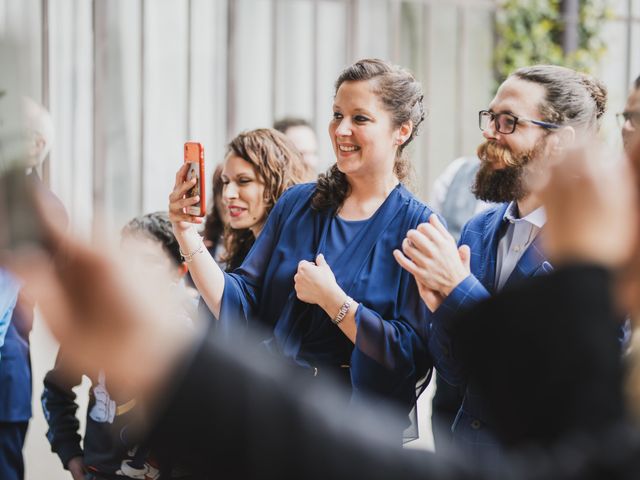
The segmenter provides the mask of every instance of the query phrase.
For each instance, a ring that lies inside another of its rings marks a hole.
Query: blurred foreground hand
[[[21,279],[27,292],[38,299],[38,306],[51,331],[64,347],[68,358],[66,368],[81,372],[104,370],[108,379],[110,391],[124,395],[140,397],[159,387],[178,357],[193,343],[196,332],[175,319],[176,301],[181,301],[168,294],[171,280],[157,275],[144,277],[119,263],[96,247],[90,247],[42,220],[47,236],[46,251],[33,248],[16,251],[14,255],[3,256],[3,263]],[[47,219],[46,205],[40,204],[41,218]]]
[[[545,250],[555,266],[575,262],[592,262],[611,268],[619,268],[629,263],[637,243],[638,223],[638,196],[633,169],[627,159],[613,160],[601,145],[591,144],[567,151],[563,159],[552,166],[549,180],[539,193],[547,212],[547,222],[544,229]]]

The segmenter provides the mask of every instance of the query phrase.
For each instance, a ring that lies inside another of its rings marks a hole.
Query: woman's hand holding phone
[[[199,179],[193,178],[187,181],[186,176],[189,169],[189,163],[184,163],[176,174],[174,188],[169,197],[169,217],[173,225],[175,235],[183,233],[191,229],[194,224],[199,224],[203,222],[203,218],[186,213],[186,209],[200,202],[200,196],[186,197],[187,192],[195,186]]]

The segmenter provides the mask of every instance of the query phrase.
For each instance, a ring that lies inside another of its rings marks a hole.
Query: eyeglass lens
[[[480,129],[484,131],[488,128],[490,122],[493,118],[494,120],[495,129],[500,133],[507,134],[513,133],[515,129],[517,121],[517,118],[508,113],[502,113],[496,114],[486,111],[481,111],[479,115],[480,125]]]
[[[627,119],[633,128],[640,128],[640,111],[633,111],[631,112],[625,112],[617,114],[618,121],[621,127],[626,123]]]

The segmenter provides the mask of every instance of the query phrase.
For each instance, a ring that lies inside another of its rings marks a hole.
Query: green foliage
[[[494,54],[494,66],[498,83],[502,82],[511,72],[520,67],[541,63],[562,65],[586,72],[592,72],[607,49],[601,33],[602,23],[613,16],[610,6],[611,0],[580,0],[579,21],[579,48],[565,56],[562,46],[562,36],[564,27],[561,0],[503,0],[496,13],[496,28],[497,42]]]

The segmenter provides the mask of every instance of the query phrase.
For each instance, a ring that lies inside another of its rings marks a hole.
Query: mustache
[[[499,162],[507,166],[518,166],[522,163],[513,153],[509,147],[501,145],[494,141],[488,140],[478,146],[477,151],[477,156],[483,161],[491,163]]]

